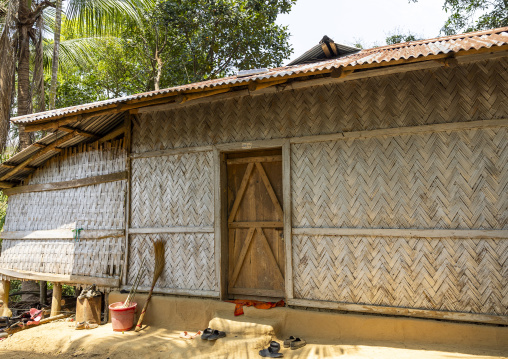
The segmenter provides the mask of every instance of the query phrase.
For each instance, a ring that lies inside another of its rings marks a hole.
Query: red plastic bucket
[[[111,318],[112,326],[114,331],[126,331],[130,330],[133,326],[134,322],[137,303],[133,302],[131,306],[124,308],[123,306],[123,302],[117,302],[108,306],[111,312]]]

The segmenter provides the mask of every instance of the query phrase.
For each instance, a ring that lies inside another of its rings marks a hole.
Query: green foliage
[[[18,280],[11,280],[10,283],[10,294],[15,293],[21,291],[21,285],[22,281]],[[65,296],[74,296],[75,292],[75,287],[70,285],[62,284],[62,295]],[[11,296],[9,299],[13,302],[17,302],[21,300],[21,295],[14,295],[16,296]],[[47,289],[52,291],[53,287],[53,283],[47,282]]]
[[[57,108],[102,100],[155,89],[157,83],[162,88],[225,76],[239,69],[279,66],[291,53],[287,28],[274,23],[277,15],[289,11],[295,0],[279,0],[261,1],[211,0],[160,1],[152,6],[146,5],[151,1],[145,0],[145,6],[137,8],[138,15],[125,20],[118,37],[86,38],[83,29],[78,27],[68,18],[64,17],[62,25],[61,59],[56,104]],[[48,42],[44,50],[48,55],[52,53],[52,43]],[[49,74],[45,81],[49,85]]]
[[[158,9],[164,26],[174,31],[172,59],[168,67],[170,72],[180,75],[174,81],[178,83],[191,82],[222,77],[231,73],[236,69],[248,69],[282,65],[282,61],[290,56],[292,50],[289,44],[289,34],[286,27],[275,24],[278,13],[288,13],[296,0],[179,0],[167,0],[160,2]]]
[[[449,35],[501,27],[508,26],[508,0],[445,0],[443,7],[450,15],[441,30],[442,33]],[[408,0],[411,2],[416,2],[419,0]]]
[[[10,283],[10,293],[14,293],[20,291],[21,289],[21,280],[11,280]],[[9,297],[9,300],[13,302],[17,302],[17,301],[21,300],[21,295],[15,295],[17,296],[13,296]]]
[[[409,33],[407,34],[393,34],[387,37],[386,38],[386,44],[389,45],[419,40],[418,39],[414,34]]]
[[[65,296],[74,296],[75,292],[75,287],[70,285],[62,284],[62,295]],[[53,288],[53,283],[49,282],[47,282],[47,288],[48,290],[52,290]]]
[[[445,0],[444,9],[451,14],[444,25],[442,32],[448,35],[460,33],[508,26],[508,1],[504,0]]]

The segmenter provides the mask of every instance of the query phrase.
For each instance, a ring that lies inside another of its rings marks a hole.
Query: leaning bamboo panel
[[[97,229],[123,229],[125,221],[124,209],[125,203],[126,180],[56,191],[27,193],[15,195],[9,197],[5,227],[5,231],[25,231],[46,230],[62,228],[83,228],[88,230]]]
[[[361,304],[498,315],[508,315],[508,240],[407,238],[401,237],[316,236],[296,235],[293,240],[294,296],[301,299]]]
[[[152,241],[162,239],[165,243],[166,265],[157,283],[155,288],[185,289],[195,291],[218,291],[217,275],[215,271],[214,244],[214,233],[179,233],[171,234],[131,235],[129,241],[130,246],[128,284],[132,285],[135,276],[144,258],[148,268],[148,273],[152,273],[154,264],[153,257],[153,248]],[[139,287],[151,287],[151,275],[146,275]]]
[[[68,181],[78,179],[120,172],[125,170],[126,156],[126,152],[123,146],[123,140],[119,140],[112,143],[108,142],[103,144],[83,145],[63,149],[61,154],[51,159],[29,177],[27,184],[38,184]]]
[[[398,136],[292,145],[291,160],[293,203],[293,227],[380,228],[463,229],[508,229],[508,127]]]
[[[220,101],[161,112],[144,113],[133,124],[132,148],[135,153],[167,149],[209,145],[223,143],[303,136],[410,126],[504,118],[508,118],[508,58],[466,64],[451,68],[441,68],[433,70],[421,70],[329,85],[265,95]]]
[[[124,246],[124,237],[114,237],[101,239],[89,239],[77,241],[67,239],[27,240],[2,240],[2,254],[0,258],[0,267],[6,269],[19,270],[43,273],[97,277],[111,277],[118,278],[122,269]]]
[[[168,156],[134,159],[132,161],[131,198],[131,228],[156,227],[180,227],[184,226],[199,227],[206,227],[213,226],[213,185],[212,152],[201,152],[199,153],[191,153],[174,156]]]

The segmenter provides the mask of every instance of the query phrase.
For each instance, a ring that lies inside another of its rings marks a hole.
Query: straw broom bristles
[[[135,330],[137,332],[141,330],[141,327],[145,313],[146,313],[147,307],[152,295],[154,287],[164,268],[165,264],[165,252],[164,241],[158,240],[153,243],[154,247],[155,263],[154,274],[150,291],[147,299],[145,303],[137,324]]]

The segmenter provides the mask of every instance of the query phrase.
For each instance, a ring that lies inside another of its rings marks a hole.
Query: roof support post
[[[9,301],[10,281],[8,280],[2,280],[0,286],[0,299],[2,300],[3,304],[0,312],[2,316],[12,317],[12,313],[11,311],[8,307]]]
[[[50,317],[53,317],[59,314],[60,314],[61,310],[62,287],[62,283],[53,283],[53,290],[51,306],[51,312]]]

